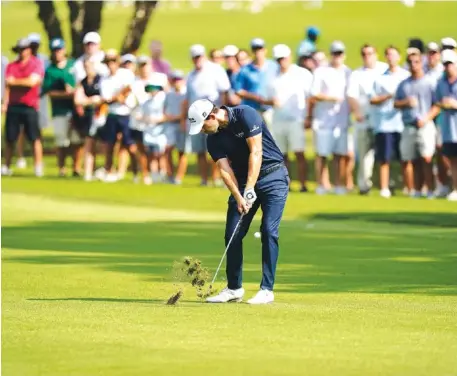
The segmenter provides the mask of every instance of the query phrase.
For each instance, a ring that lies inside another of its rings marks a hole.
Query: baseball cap
[[[345,46],[343,42],[341,41],[335,41],[331,43],[330,49],[330,53],[346,52],[345,51]]]
[[[65,48],[65,43],[63,39],[61,38],[55,38],[50,41],[49,49],[52,51],[59,50]]]
[[[41,38],[40,34],[36,33],[32,33],[28,35],[27,39],[28,39],[30,43],[40,44],[41,40]]]
[[[173,70],[170,75],[172,79],[178,80],[180,79],[184,79],[185,74],[184,73],[182,70]]]
[[[190,54],[192,58],[198,57],[199,56],[203,56],[206,54],[206,50],[204,46],[200,44],[195,44],[190,47]]]
[[[237,46],[233,45],[228,45],[223,48],[223,53],[224,57],[235,57],[239,50]]]
[[[313,53],[314,53],[316,49],[313,43],[311,43],[308,41],[304,41],[300,46],[298,52],[298,56],[301,57],[311,57]]]
[[[28,38],[22,38],[17,41],[16,45],[12,47],[12,51],[16,53],[20,52],[19,51],[30,47],[30,42]]]
[[[439,47],[438,43],[434,42],[431,42],[427,44],[427,50],[430,51],[436,52],[440,51],[440,47]]]
[[[291,55],[291,51],[289,47],[287,45],[283,44],[278,44],[273,47],[273,55],[274,59],[279,59],[287,57]]]
[[[453,63],[453,64],[457,63],[457,54],[455,51],[447,49],[447,50],[442,51],[441,59],[443,64],[448,63]]]
[[[146,82],[145,87],[145,91],[148,92],[160,90],[163,90],[163,80],[159,80],[161,79],[157,76],[154,76],[154,75]]]
[[[118,51],[115,49],[108,49],[105,53],[104,61],[105,63],[108,61],[118,60],[119,56]]]
[[[152,60],[146,55],[142,55],[138,56],[136,60],[139,65],[141,65],[149,63]]]
[[[131,62],[135,63],[137,62],[137,58],[132,54],[124,54],[126,55],[122,55],[120,60],[121,64],[128,63],[126,62]]]
[[[311,38],[319,36],[320,32],[318,28],[314,26],[311,26],[306,29],[306,35]]]
[[[442,49],[452,49],[457,48],[457,44],[456,40],[450,37],[446,37],[446,38],[441,39],[441,43]]]
[[[199,134],[203,126],[205,120],[214,108],[214,104],[210,100],[206,99],[201,99],[191,103],[193,104],[189,107],[188,114],[188,119],[190,123],[190,127],[189,134],[194,135]]]
[[[250,45],[252,50],[253,49],[258,49],[265,48],[265,41],[263,39],[259,38],[256,38],[252,39]]]
[[[83,40],[83,44],[93,43],[98,44],[102,43],[101,42],[101,38],[99,34],[96,32],[92,31],[85,34]]]

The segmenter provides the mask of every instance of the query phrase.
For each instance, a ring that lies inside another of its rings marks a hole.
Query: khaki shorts
[[[280,122],[274,122],[271,127],[273,137],[279,148],[284,155],[288,152],[303,152],[305,149],[305,136],[304,123],[300,121],[282,121]]]
[[[427,157],[431,157],[435,154],[436,146],[436,128],[434,122],[429,122],[421,128],[417,128],[406,124],[401,136],[400,147],[400,152],[402,161],[411,161],[421,157],[425,158]]]
[[[59,116],[53,117],[52,121],[54,129],[55,141],[57,147],[67,147],[71,144],[78,144],[82,143],[82,139],[76,130],[70,127],[71,123],[71,116],[67,115],[68,116]]]

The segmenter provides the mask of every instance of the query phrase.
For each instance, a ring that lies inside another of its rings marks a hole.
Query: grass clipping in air
[[[174,278],[177,283],[182,282],[186,282],[191,284],[195,288],[197,297],[204,299],[216,292],[211,285],[207,286],[210,280],[210,274],[208,270],[202,266],[200,260],[190,257],[186,257],[180,262],[175,262],[173,269]],[[166,304],[169,305],[175,305],[182,296],[183,294],[183,289],[177,285],[177,292],[172,295],[168,300]]]

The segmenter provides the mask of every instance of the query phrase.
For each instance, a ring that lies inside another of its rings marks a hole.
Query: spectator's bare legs
[[[118,174],[120,179],[124,178],[128,167],[129,157],[129,152],[125,146],[120,144],[118,154]],[[134,163],[132,160],[132,164]]]
[[[413,169],[414,183],[414,187],[415,191],[420,193],[424,184],[424,180],[423,171],[424,171],[422,159],[420,158],[413,161]]]
[[[449,158],[450,164],[451,175],[453,188],[454,191],[457,191],[457,157],[451,157],[453,158]]]
[[[295,156],[297,165],[297,175],[300,185],[301,190],[302,190],[306,189],[307,173],[307,162],[304,155],[304,152],[295,152]],[[289,166],[288,169],[289,171]]]
[[[199,153],[197,154],[198,162],[198,168],[201,179],[201,183],[203,184],[207,184],[208,178],[208,163],[206,155],[206,153]]]
[[[317,176],[316,177],[319,186],[326,188],[327,188],[325,184],[326,184],[325,179],[328,178],[327,158],[325,157],[317,156],[316,154],[316,160],[315,160]],[[325,176],[326,171],[327,169],[327,176]]]
[[[187,171],[187,166],[188,162],[186,153],[179,151],[179,156],[177,170],[175,178],[176,183],[181,183]]]
[[[105,152],[105,170],[107,174],[112,172],[113,164],[113,157],[115,146],[114,144],[108,143],[104,143],[103,148]]]
[[[84,148],[83,144],[74,144],[70,147],[72,147],[73,155],[73,173],[76,174],[80,175],[81,171],[82,162],[84,153]]]
[[[4,153],[5,159],[5,164],[9,169],[10,167],[12,162],[13,152],[15,144],[14,143],[6,142],[5,149],[5,155]]]
[[[59,175],[64,175],[65,173],[65,161],[68,149],[68,147],[57,147],[56,149],[57,163],[59,171]]]
[[[433,192],[434,188],[434,183],[433,168],[432,161],[433,157],[426,157],[421,159],[422,160],[423,182],[427,189],[427,193],[429,193]]]
[[[25,163],[21,161],[25,161],[24,156],[24,151],[25,137],[25,133],[24,128],[21,127],[21,128],[17,142],[16,147],[17,156],[19,164],[20,163]]]
[[[127,162],[128,160],[128,156],[130,153],[130,157],[133,175],[136,176],[138,172],[138,157],[137,155],[138,149],[136,144],[131,144],[133,145],[129,145],[125,150],[127,151]],[[125,175],[125,170],[124,173]]]
[[[413,190],[415,185],[414,182],[414,177],[413,162],[411,161],[404,161],[403,164],[404,186],[405,185],[408,190],[410,194]]]
[[[140,142],[137,145],[139,157],[139,162],[142,173],[143,179],[144,180],[148,178],[150,173],[150,168],[148,162],[148,157],[145,148],[144,144]]]
[[[43,157],[43,150],[42,143],[41,139],[36,139],[32,144],[33,153],[34,161],[34,165],[36,169],[36,175],[37,173],[38,169],[42,169]]]
[[[380,165],[380,189],[382,190],[389,189],[390,171],[390,164],[386,162],[381,162]]]
[[[84,145],[84,174],[85,180],[91,180],[94,170],[96,150],[96,142],[94,138],[90,137],[86,137]]]
[[[334,155],[334,159],[335,179],[335,185],[339,187],[346,187],[347,157],[347,156],[338,155]]]
[[[346,161],[346,185],[345,183],[346,188],[350,191],[354,189],[354,175],[355,161],[355,157],[354,152],[349,152],[349,156],[345,157]]]
[[[443,155],[442,150],[442,146],[437,146],[436,149],[436,157],[438,173],[437,176],[438,181],[444,186],[447,186],[449,178],[448,173],[450,169],[450,162],[448,158]]]
[[[174,175],[174,171],[173,154],[174,146],[167,146],[166,151],[165,149],[166,167],[167,175],[169,179],[172,179]]]

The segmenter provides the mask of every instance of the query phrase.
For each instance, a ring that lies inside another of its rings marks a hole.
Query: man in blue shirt
[[[247,232],[257,209],[261,207],[263,213],[261,227],[263,276],[259,291],[254,298],[247,301],[251,304],[262,304],[274,302],[273,290],[278,253],[279,226],[288,194],[289,178],[284,162],[282,153],[274,141],[260,114],[250,107],[245,105],[231,107],[223,106],[218,108],[210,100],[202,99],[194,102],[189,108],[188,117],[190,124],[190,134],[207,133],[207,150],[221,171],[221,176],[231,193],[228,204],[225,238],[226,246],[234,231],[241,215],[244,215],[240,230],[233,240],[227,254],[226,271],[228,286],[219,294],[206,300],[212,303],[222,303],[242,300],[244,293],[242,286],[243,239]]]
[[[256,38],[251,41],[251,48],[254,55],[254,58],[252,62],[242,67],[236,79],[234,90],[237,95],[242,99],[241,104],[248,105],[253,108],[262,113],[271,108],[263,105],[267,85],[278,72],[279,68],[276,62],[271,61],[266,58],[267,51],[264,40],[259,38]]]
[[[435,94],[435,102],[434,106],[441,109],[441,119],[440,124],[442,132],[443,146],[443,154],[450,160],[451,168],[451,173],[453,185],[453,191],[446,197],[451,201],[457,201],[457,53],[452,50],[444,50],[442,53],[442,62],[445,68],[445,76],[438,81]]]

